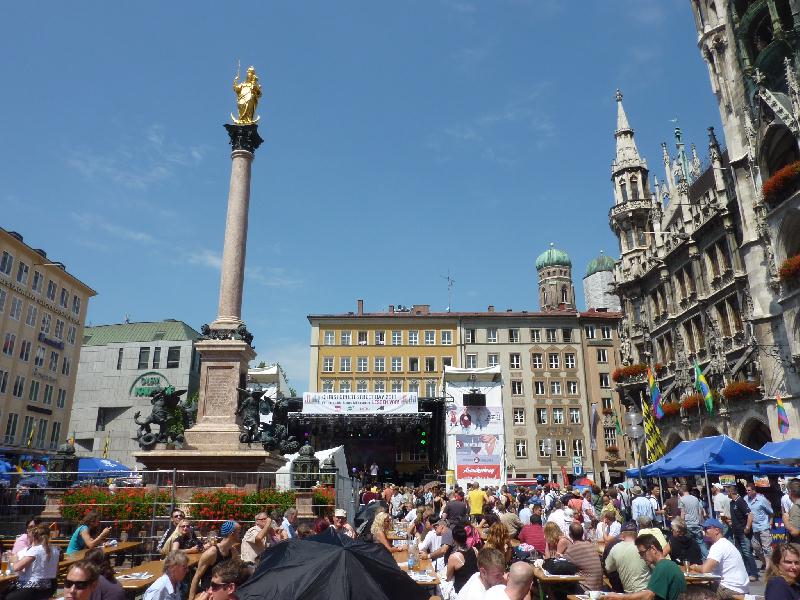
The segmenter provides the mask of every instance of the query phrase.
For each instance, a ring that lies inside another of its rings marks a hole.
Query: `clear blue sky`
[[[260,132],[265,142],[255,155],[243,314],[262,360],[282,362],[298,392],[307,387],[309,329],[306,314],[353,311],[360,297],[368,310],[384,310],[388,304],[429,303],[435,311],[447,308],[447,269],[455,279],[453,309],[536,309],[535,257],[552,241],[571,255],[578,287],[587,262],[602,250],[617,256],[617,242],[608,228],[607,213],[611,203],[610,164],[614,154],[615,88],[621,87],[640,151],[648,158],[653,174],[661,176],[660,142],[673,142],[671,118],[679,117],[686,142],[696,142],[704,159],[707,151],[706,126],[718,126],[718,111],[698,49],[689,0],[599,0],[591,2],[542,0],[363,2],[21,2],[5,4],[0,30],[0,78],[4,83],[0,104],[0,225],[19,232],[99,292],[88,309],[91,324],[178,318],[197,328],[215,318],[230,162],[224,123],[235,106],[231,83],[237,62],[256,65],[263,87]]]

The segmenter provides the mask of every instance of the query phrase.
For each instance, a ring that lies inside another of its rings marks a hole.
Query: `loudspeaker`
[[[463,395],[463,404],[466,408],[466,406],[486,406],[486,395],[482,393],[470,393]]]

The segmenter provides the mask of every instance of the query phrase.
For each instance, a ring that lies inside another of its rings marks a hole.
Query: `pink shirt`
[[[31,545],[27,533],[23,533],[17,537],[13,546],[12,550],[13,556],[17,557],[19,553],[23,551],[28,549]]]

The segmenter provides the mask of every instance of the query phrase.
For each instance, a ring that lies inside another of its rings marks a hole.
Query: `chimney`
[[[357,302],[357,315],[359,316],[363,316],[363,299],[358,299]]]
[[[394,309],[395,309],[394,305],[389,305],[388,312],[390,314],[394,314]]]
[[[430,305],[426,304],[420,305],[413,305],[412,310],[414,314],[419,315],[428,315],[430,311]]]
[[[490,305],[487,307],[487,311],[490,312],[495,312],[495,307],[494,305]]]

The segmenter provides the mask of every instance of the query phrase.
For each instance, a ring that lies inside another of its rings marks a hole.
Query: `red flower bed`
[[[781,265],[779,269],[779,276],[782,281],[787,281],[795,278],[800,275],[800,255],[795,255],[785,260]]]
[[[616,382],[622,382],[630,378],[642,375],[647,372],[647,365],[642,363],[638,364],[619,367],[612,372],[612,379]]]
[[[105,488],[90,486],[91,487],[72,488],[66,491],[61,500],[61,513],[64,519],[75,522],[82,520],[89,511],[93,510],[99,513],[101,521],[113,521],[114,526],[129,531],[136,523],[140,525],[153,518],[154,503],[157,511],[170,503],[171,497],[169,492],[165,491],[154,493],[141,488],[118,488],[113,495]]]
[[[787,165],[779,170],[768,179],[762,186],[762,194],[764,202],[772,208],[777,206],[784,201],[796,191],[800,182],[800,160]]]
[[[757,395],[759,391],[758,386],[753,383],[745,381],[736,381],[727,385],[723,390],[723,394],[728,400],[752,398]]]

